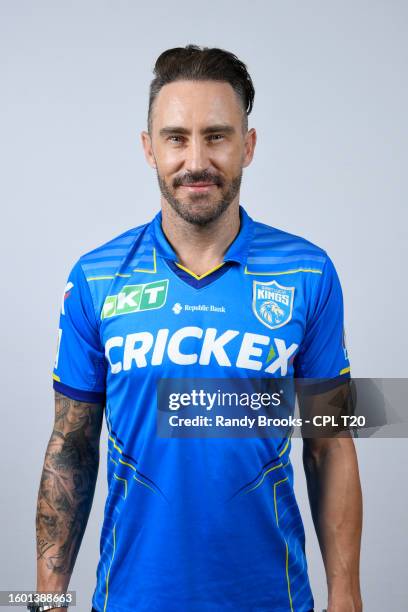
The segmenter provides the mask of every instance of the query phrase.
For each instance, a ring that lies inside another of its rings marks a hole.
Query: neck
[[[239,231],[240,224],[239,211],[239,200],[238,195],[224,213],[216,220],[204,226],[200,226],[189,223],[179,216],[167,202],[162,197],[162,226],[164,233],[178,256],[178,262],[199,276],[221,264],[226,251],[235,238]]]

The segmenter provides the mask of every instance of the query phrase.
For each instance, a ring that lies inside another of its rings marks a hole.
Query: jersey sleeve
[[[350,365],[345,342],[343,296],[339,278],[332,260],[327,256],[317,288],[317,292],[313,297],[313,303],[310,308],[304,336],[298,353],[294,361],[295,376],[299,378],[325,378],[350,377]]]
[[[53,388],[67,396],[81,401],[105,403],[106,361],[102,344],[100,338],[96,315],[90,290],[79,259],[72,268],[67,280],[62,300],[60,313],[57,346],[53,372]]]

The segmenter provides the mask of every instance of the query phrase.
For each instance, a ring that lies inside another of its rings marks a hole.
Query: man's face
[[[178,215],[190,223],[203,226],[218,218],[238,196],[242,175],[242,169],[251,162],[256,140],[255,130],[243,131],[243,110],[237,95],[229,83],[212,81],[177,81],[164,86],[156,97],[152,113],[151,134],[142,132],[142,140],[147,160],[156,170],[160,189],[163,197]]]

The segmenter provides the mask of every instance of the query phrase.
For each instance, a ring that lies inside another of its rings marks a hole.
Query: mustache
[[[221,187],[225,184],[222,178],[206,171],[201,172],[193,173],[188,173],[174,179],[173,183],[173,187],[175,188],[181,185],[191,185],[197,183],[211,183],[217,186]]]

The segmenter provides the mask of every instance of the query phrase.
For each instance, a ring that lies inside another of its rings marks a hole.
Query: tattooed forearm
[[[103,405],[75,401],[55,391],[55,424],[47,447],[38,497],[36,521],[37,537],[37,552],[39,581],[43,584],[48,581],[48,586],[57,576],[69,580],[84,533],[92,503],[99,464],[99,441],[103,412]]]

